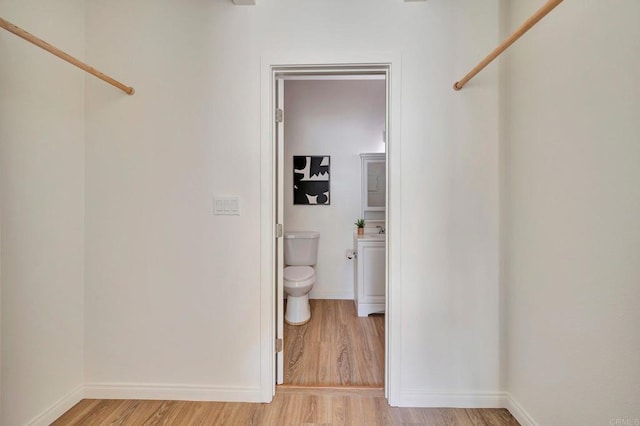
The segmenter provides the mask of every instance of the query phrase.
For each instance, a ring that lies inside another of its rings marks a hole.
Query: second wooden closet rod
[[[454,84],[453,88],[457,91],[461,90],[468,81],[470,80],[516,41],[564,0],[548,0],[545,5],[540,8],[537,12],[526,21],[511,35],[466,75],[459,81]]]

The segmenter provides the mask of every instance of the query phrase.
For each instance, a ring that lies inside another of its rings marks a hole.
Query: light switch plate
[[[240,215],[240,201],[239,196],[214,196],[214,215]]]

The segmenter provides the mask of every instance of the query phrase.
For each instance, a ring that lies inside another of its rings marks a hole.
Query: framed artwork
[[[330,156],[293,156],[293,205],[330,205]]]

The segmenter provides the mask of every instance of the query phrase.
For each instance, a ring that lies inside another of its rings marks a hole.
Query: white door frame
[[[386,213],[387,233],[386,275],[385,356],[385,395],[391,405],[398,405],[400,388],[400,301],[401,291],[400,250],[401,246],[400,199],[401,119],[400,113],[401,99],[401,62],[399,53],[375,53],[360,52],[337,54],[319,54],[311,52],[263,55],[261,59],[261,135],[260,139],[261,177],[260,218],[261,222],[260,241],[260,342],[260,390],[262,402],[270,402],[275,394],[276,371],[275,341],[276,337],[275,282],[276,274],[275,265],[276,175],[275,164],[276,160],[275,117],[275,90],[274,83],[276,74],[308,72],[314,74],[325,72],[365,72],[369,69],[385,69],[387,76],[387,187],[388,196]]]
[[[276,333],[275,339],[282,339],[283,343],[280,348],[280,352],[276,353],[276,385],[284,383],[284,282],[283,278],[284,264],[284,237],[283,233],[284,229],[284,155],[284,120],[279,120],[275,125],[276,133],[275,131],[274,142],[276,149],[276,157],[274,160],[276,163],[276,212],[275,223],[282,225],[282,232],[278,232],[276,238],[275,295],[276,323],[275,325]],[[284,111],[284,80],[276,77],[275,82],[277,83],[274,89],[275,103],[276,108]]]

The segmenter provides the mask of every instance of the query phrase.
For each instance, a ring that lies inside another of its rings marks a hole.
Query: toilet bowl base
[[[311,315],[309,301],[309,295],[307,294],[301,296],[288,296],[284,321],[291,325],[302,325],[310,321]]]
[[[288,325],[298,326],[306,324],[310,321],[310,319],[309,317],[306,321],[294,323],[292,322],[290,322],[285,319],[285,323],[290,324]]]

